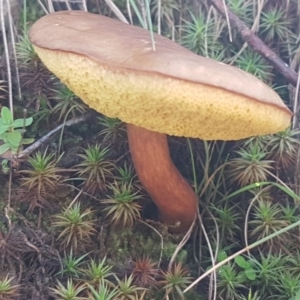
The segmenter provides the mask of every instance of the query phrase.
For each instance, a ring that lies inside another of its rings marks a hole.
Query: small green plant
[[[137,191],[142,189],[142,186],[137,177],[137,175],[135,172],[133,165],[130,165],[126,163],[122,166],[124,167],[116,167],[117,174],[116,175],[114,178],[115,182],[119,185],[121,186],[123,185],[132,186],[134,190],[138,190]]]
[[[288,258],[289,271],[293,274],[299,274],[300,272],[300,251],[298,247],[294,252],[293,250],[293,255],[290,255]]]
[[[163,285],[163,288],[165,291],[166,296],[172,297],[172,299],[180,299],[184,300],[185,298],[185,294],[184,296],[183,291],[192,281],[192,277],[189,276],[189,271],[183,267],[181,262],[177,263],[174,263],[174,264],[171,269],[170,269],[166,271],[162,271],[162,275],[163,279],[159,282]]]
[[[266,157],[267,153],[261,149],[256,143],[250,143],[246,149],[242,149],[236,152],[238,157],[232,159],[229,163],[229,167],[228,174],[230,177],[232,182],[236,182],[242,187],[248,184],[257,182],[266,181],[270,171],[274,168],[272,166],[273,160],[267,160]]]
[[[79,295],[86,289],[86,286],[80,283],[74,284],[72,280],[73,279],[68,279],[67,286],[65,287],[62,283],[58,281],[56,286],[55,288],[51,288],[53,292],[57,295],[55,299],[60,300],[86,300],[85,296],[84,298]]]
[[[138,286],[146,288],[156,287],[158,283],[157,278],[159,274],[159,269],[157,268],[157,264],[156,262],[152,262],[150,258],[146,257],[142,257],[144,258],[138,259],[133,261],[134,266],[132,272],[133,282]]]
[[[288,299],[289,300],[300,300],[300,291],[298,291],[295,296]]]
[[[18,172],[22,175],[21,182],[21,188],[25,191],[25,196],[23,200],[30,202],[29,211],[32,211],[36,207],[43,207],[48,205],[48,198],[55,198],[55,191],[58,190],[61,185],[62,176],[58,174],[61,169],[56,166],[60,159],[61,158],[55,159],[53,154],[48,154],[46,149],[45,153],[38,152],[32,156],[28,158],[30,169],[26,170],[21,170]]]
[[[0,279],[0,298],[1,300],[5,300],[16,299],[16,298],[19,294],[18,291],[20,287],[19,285],[13,285],[12,283],[13,277],[9,277],[7,274],[3,279]]]
[[[252,284],[257,287],[261,295],[269,295],[275,299],[277,294],[274,288],[278,279],[286,267],[285,264],[285,259],[282,253],[274,255],[270,253],[264,255],[261,251],[257,258],[251,258],[255,266],[256,274],[256,280]]]
[[[128,276],[125,276],[122,280],[118,278],[116,278],[117,280],[117,285],[118,295],[117,299],[124,300],[135,300],[139,299],[138,296],[140,292],[145,291],[145,288],[139,287],[137,287],[133,282],[133,278],[131,274],[128,278]]]
[[[245,280],[245,274],[241,274],[237,271],[234,263],[227,263],[229,264],[223,266],[219,268],[217,272],[218,278],[217,286],[218,288],[218,294],[221,300],[222,299],[239,299],[240,291],[246,289]]]
[[[81,209],[81,204],[78,202],[69,207],[64,208],[62,212],[54,216],[53,226],[61,230],[57,240],[61,240],[61,247],[65,249],[70,247],[75,250],[82,249],[90,242],[91,236],[95,234],[95,227],[94,229],[95,222],[92,218],[93,211],[87,209],[82,212]]]
[[[257,77],[263,81],[268,82],[272,79],[273,74],[272,72],[272,68],[259,54],[248,48],[246,48],[236,60],[236,63],[239,68],[247,72],[248,72]]]
[[[16,52],[18,61],[18,65],[20,76],[20,84],[22,88],[22,93],[26,101],[26,107],[30,107],[34,102],[35,111],[38,112],[41,106],[41,102],[45,102],[47,108],[52,110],[52,107],[50,99],[57,80],[47,68],[43,65],[34,49],[32,44],[29,40],[28,36],[25,31],[22,36],[19,36],[19,41],[16,45]]]
[[[250,288],[250,291],[249,291],[247,296],[243,295],[238,299],[243,300],[262,300],[261,296],[259,295],[259,291],[256,291],[254,294]]]
[[[281,273],[277,280],[276,285],[275,283],[274,288],[278,290],[279,294],[276,298],[280,300],[283,300],[291,298],[296,296],[300,291],[299,282],[300,284],[300,274],[294,275],[296,274],[292,274],[287,270],[285,270],[285,271]]]
[[[16,43],[16,49],[17,57],[20,63],[24,64],[24,65],[32,63],[39,60],[38,57],[38,56],[35,51],[31,42],[30,41],[28,36],[27,33],[23,33],[23,35],[21,36],[19,36],[19,41],[20,42]]]
[[[106,190],[107,180],[112,177],[112,170],[114,166],[113,163],[107,160],[107,156],[110,150],[108,147],[101,149],[101,145],[97,144],[94,146],[90,146],[86,149],[84,149],[85,154],[78,154],[84,160],[75,167],[79,170],[77,174],[83,182],[82,184],[86,192],[90,193],[91,195],[95,195],[102,192]]]
[[[278,7],[273,7],[262,13],[262,14],[260,26],[260,32],[262,35],[265,41],[269,42],[280,41],[284,41],[290,33],[291,33],[289,28],[292,22],[291,21],[290,17],[287,17],[285,12],[282,8]]]
[[[285,220],[284,220],[280,205],[278,203],[272,204],[272,202],[263,199],[259,199],[254,205],[253,213],[252,218],[249,222],[249,231],[251,237],[257,239],[261,239],[289,225],[289,223]],[[268,249],[272,249],[275,242],[284,241],[283,239],[287,239],[288,233],[284,236],[280,236],[267,242]]]
[[[68,87],[64,85],[59,85],[61,86],[53,91],[57,94],[52,98],[58,103],[53,107],[52,113],[55,115],[58,115],[58,120],[60,121],[70,114],[71,117],[74,117],[79,114],[81,115],[85,113],[87,111],[88,107],[82,102],[80,100]]]
[[[89,284],[91,286],[95,287],[99,285],[104,285],[111,286],[111,281],[107,278],[114,277],[115,277],[115,273],[111,272],[112,266],[108,265],[106,262],[106,257],[104,257],[101,261],[97,263],[95,260],[91,260],[85,269],[83,269],[83,272],[86,276],[86,280]]]
[[[185,46],[194,52],[201,55],[206,56],[220,60],[223,60],[222,45],[218,42],[216,33],[214,31],[214,25],[213,20],[208,20],[206,15],[200,11],[197,16],[191,13],[191,21],[186,21],[183,27],[183,45]]]
[[[22,145],[31,143],[35,140],[23,138],[23,134],[26,130],[24,128],[32,124],[33,120],[32,117],[24,119],[18,119],[14,120],[12,112],[8,108],[4,106],[1,110],[0,127],[0,139],[3,143],[0,147],[0,155],[4,153],[9,150],[14,154],[16,154]]]
[[[300,132],[299,130],[295,130],[288,128],[283,131],[276,134],[267,136],[267,145],[268,153],[267,158],[275,161],[278,170],[281,166],[284,170],[288,170],[292,166],[296,159],[300,142],[297,136]]]
[[[213,204],[210,205],[210,208],[215,217],[215,219],[218,225],[218,229],[220,236],[220,241],[229,241],[234,242],[238,234],[240,233],[241,229],[239,225],[239,221],[240,221],[242,217],[236,205],[232,205],[231,203],[227,202],[226,203],[217,205]],[[213,235],[215,232],[215,226],[213,226],[212,230],[210,230]]]
[[[294,204],[287,203],[284,205],[279,205],[281,206],[282,214],[282,219],[287,221],[288,224],[291,224],[298,221],[299,219],[298,207],[293,205]],[[292,239],[291,242],[293,243]]]
[[[89,289],[88,296],[87,300],[117,300],[116,296],[118,295],[118,291],[117,288],[112,289],[114,290],[109,289],[106,285],[100,284],[99,284],[96,290],[92,285],[89,285]]]
[[[228,0],[228,6],[231,11],[245,22],[250,25],[253,19],[252,16],[252,5],[251,1],[237,0]]]
[[[102,141],[104,144],[109,142],[111,144],[120,144],[120,148],[122,145],[126,140],[126,129],[125,125],[122,121],[117,118],[111,118],[104,116],[102,116],[98,118],[99,124],[104,128],[99,132],[98,136],[102,137]]]
[[[132,186],[124,184],[120,186],[116,185],[111,185],[110,187],[112,191],[113,195],[108,195],[108,199],[100,201],[107,206],[104,210],[111,223],[115,225],[120,224],[124,226],[127,225],[132,226],[136,220],[140,218],[141,205],[137,202],[143,197],[137,193],[139,192],[133,192]]]
[[[85,254],[78,257],[75,257],[73,253],[73,252],[72,248],[69,255],[65,255],[65,256],[62,261],[62,269],[58,274],[58,275],[67,276],[74,278],[76,278],[76,279],[80,277],[82,273],[82,271],[80,268],[80,266],[85,262],[83,261],[89,254],[90,253],[85,253]]]
[[[235,257],[235,263],[244,271],[240,271],[244,273],[245,277],[251,281],[254,281],[256,278],[256,272],[254,268],[252,266],[251,261],[247,260],[242,256],[239,256]]]

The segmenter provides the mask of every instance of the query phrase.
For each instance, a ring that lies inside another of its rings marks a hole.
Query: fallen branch
[[[254,34],[246,24],[242,21],[224,4],[222,0],[210,0],[211,4],[216,8],[218,12],[230,22],[230,25],[238,31],[244,41],[254,50],[262,56],[279,72],[283,75],[288,82],[294,86],[298,85],[297,84],[297,79],[298,75],[295,71],[288,67],[288,65],[271,50],[259,37]]]
[[[84,116],[77,117],[67,121],[64,123],[58,126],[40,139],[24,150],[18,154],[17,159],[20,159],[26,157],[32,152],[38,148],[49,139],[52,135],[60,130],[65,127],[71,126],[82,122],[86,120],[88,117],[88,115],[82,115]]]

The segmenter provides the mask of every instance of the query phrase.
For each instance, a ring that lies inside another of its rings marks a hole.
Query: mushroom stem
[[[188,183],[179,172],[171,160],[166,134],[157,133],[134,125],[128,124],[127,129],[130,150],[136,172],[141,182],[152,199],[158,208],[160,213],[160,220],[170,226],[170,231],[175,232],[183,232],[187,230],[192,223],[196,215],[198,202],[196,194]]]

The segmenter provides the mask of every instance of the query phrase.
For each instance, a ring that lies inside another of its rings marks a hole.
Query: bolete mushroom
[[[269,87],[253,76],[234,67],[199,56],[170,40],[158,35],[154,34],[155,50],[153,50],[149,32],[141,28],[125,24],[107,17],[80,11],[63,11],[44,16],[32,26],[29,37],[37,53],[48,69],[55,74],[86,103],[95,110],[110,117],[117,117],[127,123],[128,136],[131,153],[135,168],[140,180],[159,209],[161,220],[169,225],[178,226],[176,231],[184,231],[191,225],[197,211],[197,197],[188,182],[184,179],[171,161],[166,134],[210,140],[235,140],[253,136],[273,133],[283,130],[289,126],[291,113],[276,93]]]

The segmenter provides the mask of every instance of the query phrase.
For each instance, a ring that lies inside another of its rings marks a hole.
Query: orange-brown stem
[[[158,207],[160,214],[160,220],[166,224],[171,225],[170,229],[174,232],[183,232],[187,230],[192,223],[196,215],[197,209],[197,196],[189,184],[182,176],[174,165],[171,159],[166,135],[144,129],[143,128],[128,124],[127,129],[130,150],[136,172],[141,182],[152,199]]]

